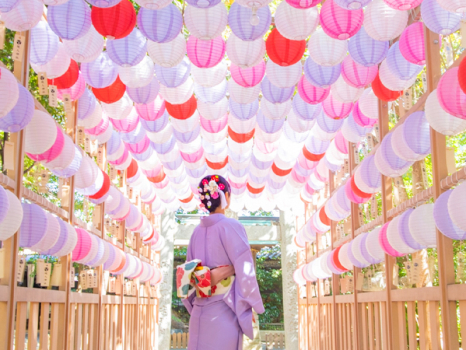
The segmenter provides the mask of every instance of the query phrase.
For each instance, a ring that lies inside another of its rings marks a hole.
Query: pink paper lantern
[[[416,22],[407,27],[403,32],[400,37],[399,42],[399,48],[402,55],[406,60],[414,64],[421,65],[425,65],[425,57],[424,34],[424,28],[422,22]]]
[[[391,222],[387,222],[380,230],[379,235],[379,243],[382,248],[385,252],[387,254],[394,257],[400,257],[404,255],[404,254],[397,251],[391,246],[388,240],[387,236],[387,232],[388,226]]]
[[[327,0],[321,8],[320,17],[321,25],[323,29],[330,37],[341,40],[345,40],[353,36],[358,32],[362,25],[364,16],[362,9],[350,10],[345,9],[339,6],[332,0]]]
[[[458,77],[458,72],[459,68],[455,67],[447,70],[442,76],[437,87],[437,97],[441,107],[446,112],[458,118],[462,119],[466,119],[466,94],[462,90],[459,84]]]
[[[326,89],[314,86],[306,79],[304,75],[303,75],[300,80],[298,84],[298,91],[299,95],[306,103],[313,104],[317,104],[325,100],[328,96],[330,92],[330,88],[326,88]]]
[[[90,234],[86,231],[82,229],[76,227],[77,239],[78,237],[77,242],[75,247],[72,252],[72,261],[77,261],[82,259],[88,255],[91,249],[92,242]]]
[[[353,102],[342,102],[334,98],[331,93],[326,100],[322,102],[322,106],[325,114],[329,117],[333,119],[343,119],[347,117],[351,111],[353,107]]]
[[[235,82],[241,86],[246,87],[252,87],[258,85],[262,80],[265,74],[265,62],[261,61],[260,63],[254,66],[247,68],[242,68],[231,63],[230,70],[231,76]]]
[[[85,80],[84,79],[81,73],[79,73],[78,79],[75,84],[71,87],[67,89],[58,89],[57,91],[57,95],[58,99],[63,100],[64,100],[64,94],[69,94],[72,101],[78,100],[83,94],[85,90],[86,86]]]
[[[422,3],[422,0],[384,0],[385,3],[392,8],[398,10],[404,11],[412,9],[416,7]],[[422,22],[417,22],[421,23],[422,26]]]
[[[359,88],[364,87],[370,84],[374,80],[377,75],[378,69],[377,65],[372,66],[368,67],[363,66],[357,63],[348,55],[343,61],[341,68],[341,75],[346,83],[354,87]]]
[[[205,41],[199,39],[194,36],[190,36],[187,42],[187,53],[188,57],[192,63],[196,66],[200,68],[208,68],[216,66],[223,59],[225,52],[226,46],[223,39],[220,35],[214,39]]]

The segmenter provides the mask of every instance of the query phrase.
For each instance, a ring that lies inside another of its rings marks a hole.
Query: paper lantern
[[[366,254],[364,253],[367,253],[365,245],[368,233],[364,233],[359,235],[352,241],[351,246],[351,252],[353,256],[358,263],[357,267],[366,267],[370,265],[371,263],[368,259],[372,258]]]
[[[302,76],[298,84],[298,92],[300,97],[307,103],[312,104],[316,104],[321,102],[325,100],[328,96],[330,92],[329,88],[324,89],[324,88],[317,87],[313,85],[307,80],[305,76]]]
[[[70,156],[71,162],[68,164],[63,160],[62,155],[65,156],[68,152],[68,148],[67,144],[73,141],[69,140],[69,138],[65,137],[65,145],[64,150],[60,156],[54,161],[58,163],[62,161],[68,166],[62,167],[60,163],[56,168],[49,167],[52,173],[59,177],[68,178],[72,176],[77,172],[80,167],[82,159],[81,149],[73,146],[74,150],[74,156]]]
[[[31,40],[30,44],[31,48],[30,53],[30,60],[32,64],[39,65],[44,65],[48,63],[57,54],[58,50],[59,39],[57,35],[53,32],[49,26],[46,21],[40,21],[35,27],[31,29]]]
[[[220,63],[213,67],[209,68],[199,68],[193,65],[191,67],[191,74],[196,84],[206,87],[211,87],[219,84],[225,78],[228,68],[224,59]]]
[[[334,98],[331,93],[328,98],[322,103],[323,110],[328,117],[335,119],[343,119],[347,117],[351,111],[353,107],[353,102],[342,102]]]
[[[16,233],[20,227],[22,223],[23,219],[23,209],[20,200],[11,192],[7,190],[4,190],[4,194],[8,203],[8,207],[3,206],[2,210],[4,211],[4,219],[0,221],[0,240],[5,241]]]
[[[160,90],[160,86],[158,81],[154,76],[151,81],[148,85],[142,87],[134,88],[127,87],[127,94],[132,101],[137,104],[142,104],[146,105],[154,102]]]
[[[275,27],[267,38],[266,45],[266,51],[270,59],[275,63],[281,66],[289,66],[294,64],[300,61],[304,53],[306,46],[305,40],[292,40],[288,39],[281,35],[279,31]]]
[[[462,183],[454,189],[449,197],[448,202],[448,211],[452,221],[460,230],[465,230],[466,226],[466,222],[465,218],[461,214],[461,208],[465,201],[464,195],[466,191],[465,183]]]
[[[392,74],[399,79],[408,80],[414,79],[422,70],[422,66],[414,64],[406,60],[401,53],[399,49],[399,44],[397,41],[390,49],[387,55],[386,63],[385,63]],[[407,82],[406,85],[410,83]]]
[[[356,88],[352,86],[347,84],[341,75],[333,85],[332,84],[331,90],[332,94],[335,98],[340,101],[346,103],[356,102],[359,98],[363,92],[363,88]]]
[[[114,83],[118,76],[118,67],[108,56],[106,52],[102,52],[94,61],[87,63],[81,64],[81,71],[86,82],[86,83],[95,88],[104,88],[109,86]]]
[[[422,1],[421,8],[421,13],[423,21],[427,28],[428,28],[435,33],[443,35],[448,35],[454,32],[459,29],[460,24],[461,20],[461,15],[462,14],[448,11],[442,8],[438,1],[432,0]]]
[[[227,81],[225,78],[219,85],[212,87],[205,87],[195,84],[194,88],[194,92],[198,100],[207,103],[216,103],[221,101],[225,96],[227,92]]]
[[[352,38],[349,41],[348,46],[348,50],[351,57],[355,62],[361,65],[366,67],[370,67],[379,64],[386,57],[389,47],[389,41],[379,41],[374,39],[368,35],[364,27],[362,27],[360,31]]]
[[[251,87],[255,86],[260,83],[264,76],[266,68],[265,64],[263,61],[258,64],[249,68],[241,68],[231,63],[230,69],[230,73],[233,80],[238,84],[244,87]]]
[[[261,110],[264,114],[267,117],[271,119],[282,119],[290,113],[292,104],[290,99],[285,102],[280,104],[276,104],[267,100],[268,99],[265,99],[261,101]],[[303,122],[308,122],[304,120],[303,120]]]
[[[323,30],[319,28],[314,32],[309,40],[308,45],[309,55],[316,64],[323,66],[333,66],[341,63],[346,56],[347,52],[348,45],[346,40],[341,40],[335,39],[326,34]]]
[[[466,90],[466,61],[463,59],[460,64],[459,66],[458,73],[458,80],[460,87],[464,93]]]
[[[20,241],[19,243],[21,247],[28,248],[35,246],[41,242],[44,238],[47,232],[48,220],[47,216],[45,211],[41,209],[38,205],[32,204],[23,203],[22,206],[23,220],[22,220],[20,229],[21,229]]]
[[[375,156],[375,163],[377,168],[380,172],[386,176],[390,177],[394,177],[403,175],[408,169],[411,166],[412,162],[404,160],[397,156],[393,150],[392,145],[391,139],[393,135],[390,133],[384,137],[380,146],[377,150]]]
[[[266,44],[262,38],[257,39],[253,41],[244,41],[237,37],[233,34],[231,34],[227,41],[226,48],[226,52],[228,56],[232,63],[242,68],[247,68],[255,66],[263,61],[263,57],[265,53],[266,48]]]
[[[142,119],[146,120],[151,121],[155,120],[159,118],[164,114],[165,110],[165,101],[161,97],[159,94],[154,101],[144,105],[136,105],[135,108],[137,110],[138,114]]]
[[[338,254],[338,258],[341,264],[344,268],[348,270],[352,270],[354,266],[350,260],[348,256],[348,249],[352,248],[351,247],[351,245],[347,243],[343,244],[340,249]]]
[[[146,86],[151,82],[154,76],[154,64],[149,56],[144,56],[143,60],[139,63],[133,66],[119,68],[119,76],[123,84],[130,88],[138,88]]]
[[[42,254],[51,255],[59,257],[68,255],[72,252],[77,243],[77,234],[75,229],[69,224],[59,219],[57,219],[60,228],[59,237],[57,241],[53,247],[47,250],[42,252]]]
[[[191,69],[191,64],[188,58],[184,58],[182,62],[174,67],[168,67],[168,68],[156,65],[155,70],[157,78],[162,85],[172,88],[179,86],[184,83],[188,79]]]
[[[399,222],[402,217],[398,216],[393,219],[389,224],[387,228],[387,232],[386,233],[388,242],[390,246],[401,254],[411,254],[417,251],[408,246],[403,240],[400,235],[399,228]]]
[[[368,233],[366,239],[365,243],[365,247],[369,256],[370,256],[371,260],[370,262],[374,264],[377,263],[384,261],[385,257],[385,253],[379,243],[379,234],[381,229],[380,227],[375,229]]]
[[[217,5],[220,1],[221,0],[191,0],[187,1],[187,3],[192,6],[199,8],[204,8],[204,9],[213,7],[213,6]]]
[[[428,122],[431,127],[438,132],[444,135],[450,136],[458,134],[466,129],[466,120],[458,118],[450,114],[443,109],[440,104],[438,100],[437,94],[437,90],[435,88],[428,97],[425,104],[425,115]]]
[[[371,85],[372,87],[372,91],[376,97],[383,101],[387,102],[394,101],[400,97],[402,95],[403,91],[396,91],[390,90],[382,84],[378,74],[374,80]],[[363,105],[361,104],[361,109]],[[369,116],[368,114],[365,115]]]
[[[377,65],[366,67],[354,61],[351,56],[347,56],[343,61],[341,65],[341,75],[346,83],[352,87],[361,88],[366,86],[370,84],[375,78],[377,74],[378,70]]]
[[[215,38],[211,40],[200,40],[194,36],[190,36],[187,42],[186,48],[188,57],[192,63],[196,66],[200,68],[209,68],[215,66],[223,59],[225,52],[225,42],[221,36]]]
[[[79,75],[79,68],[76,62],[77,61],[72,60],[71,61],[70,65],[68,69],[64,74],[59,77],[52,79],[48,79],[48,84],[57,86],[58,89],[66,89],[70,88],[77,82]]]
[[[247,7],[239,5],[238,3],[234,2],[230,8],[228,16],[228,22],[234,35],[244,41],[253,41],[263,37],[264,35],[269,29],[271,22],[271,13],[268,6],[257,8],[253,10]]]
[[[160,95],[168,102],[172,104],[182,104],[189,100],[193,93],[194,89],[194,84],[192,79],[187,79],[187,81],[181,85],[175,88],[169,88],[162,85],[160,88]]]
[[[25,130],[27,135],[26,139],[25,148],[25,152],[33,154],[40,154],[45,152],[51,148],[55,142],[57,135],[57,127],[52,117],[51,117],[46,113],[39,110],[35,110],[32,118]]]
[[[286,0],[288,4],[289,4],[294,7],[299,9],[303,9],[313,7],[317,5],[317,4],[321,2],[318,0]]]
[[[8,212],[10,206],[8,196],[5,189],[4,190],[2,186],[0,189],[0,223],[4,220]]]
[[[434,204],[425,204],[416,208],[411,214],[409,218],[409,229],[412,236],[416,242],[423,246],[431,248],[435,248],[437,244],[436,235],[436,227],[433,212],[434,208]]]
[[[356,171],[354,177],[354,181],[357,187],[362,191],[368,193],[374,193],[380,190],[381,182],[381,175],[376,166],[374,156],[369,154],[363,161]]]
[[[294,90],[294,86],[287,88],[280,88],[276,86],[270,82],[267,76],[262,80],[260,85],[263,95],[269,102],[276,103],[283,103],[287,101],[292,97]]]
[[[275,17],[275,24],[281,35],[290,40],[304,40],[314,32],[319,22],[319,14],[317,8],[301,9],[297,9],[285,2],[279,4],[276,10]]]
[[[267,77],[272,84],[280,88],[287,88],[294,87],[297,83],[302,75],[302,65],[300,61],[295,64],[290,66],[280,66],[269,60],[266,65],[266,69]]]
[[[341,69],[341,65],[337,64],[333,66],[324,66],[320,65],[313,61],[311,57],[307,57],[304,67],[304,71],[306,78],[312,85],[317,86],[323,88],[327,88],[331,85],[337,80],[340,75]]]
[[[422,22],[417,22],[408,26],[403,32],[400,37],[399,42],[399,48],[401,53],[406,60],[414,64],[421,65],[425,65],[425,58],[424,35],[424,28]]]
[[[5,116],[0,118],[0,130],[8,132],[17,132],[25,128],[30,122],[33,116],[34,112],[34,100],[28,90],[20,84],[17,84],[19,92],[19,96],[16,104]],[[9,93],[15,89],[13,88],[7,92]],[[6,102],[9,104],[9,101]],[[3,75],[3,69],[2,72]]]
[[[389,69],[387,64],[387,60],[384,60],[380,66],[379,71],[379,77],[383,85],[389,89],[393,91],[400,90],[404,90],[413,85],[417,79],[417,75],[415,75],[411,78],[407,80],[403,80],[398,77]]]
[[[304,101],[299,94],[296,94],[293,99],[293,110],[297,115],[303,119],[308,120],[314,120],[318,114],[322,113],[322,109],[321,105],[317,104],[310,104]]]
[[[165,67],[173,67],[177,65],[182,61],[185,56],[186,50],[186,42],[183,35],[180,33],[176,38],[169,42],[165,43],[157,43],[149,40],[147,46],[147,50],[149,55],[156,64]]]
[[[118,65],[122,67],[127,67],[136,65],[142,61],[146,55],[147,47],[147,40],[140,31],[135,27],[132,32],[127,36],[121,39],[117,39],[107,42],[106,48],[110,59]]]
[[[348,10],[339,6],[332,0],[325,2],[322,6],[320,13],[320,23],[324,32],[334,39],[345,40],[355,35],[360,29],[362,25],[364,15],[362,9]]]
[[[126,87],[121,81],[118,76],[115,81],[110,85],[106,87],[102,88],[93,88],[92,90],[96,98],[102,102],[109,104],[119,101],[123,96],[125,92]]]
[[[129,35],[132,31],[136,23],[136,13],[132,3],[128,0],[121,0],[117,5],[107,8],[102,8],[95,6],[92,7],[91,15],[92,23],[97,31],[103,36],[109,39],[121,39]]]
[[[171,41],[177,37],[181,30],[183,25],[183,19],[181,14],[177,7],[173,4],[169,4],[168,6],[155,10],[151,10],[144,8],[140,8],[137,18],[138,27],[144,36],[153,42],[162,43],[166,43]]]
[[[218,36],[220,36],[225,29],[227,24],[228,16],[227,9],[223,3],[220,3],[214,6],[205,9],[198,8],[194,6],[186,6],[184,13],[184,22],[191,35],[193,35],[199,39],[204,40],[211,40]]]
[[[40,242],[30,248],[38,252],[42,253],[48,250],[54,246],[57,242],[59,238],[60,234],[60,229],[59,220],[50,213],[46,212],[47,222],[47,228],[46,233]]]
[[[255,100],[252,102],[248,104],[241,104],[230,99],[229,104],[230,109],[230,113],[239,119],[243,120],[247,120],[252,118],[257,113],[259,108],[259,104],[257,100]],[[201,113],[202,115],[202,111],[200,111]]]
[[[5,24],[5,27],[13,31],[27,31],[35,27],[39,22],[42,16],[43,12],[43,5],[40,1],[36,0],[20,0],[14,8],[7,12],[2,12],[2,20]]]
[[[84,0],[70,0],[63,4],[50,7],[47,14],[47,20],[52,30],[61,38],[67,40],[75,40],[85,35],[89,31],[91,24],[91,10]]]
[[[375,0],[370,2],[364,13],[364,20],[363,25],[368,35],[375,40],[384,41],[392,40],[399,36],[402,33],[406,26],[408,21],[408,11],[400,11],[389,6],[382,0]]]
[[[403,124],[399,128],[397,128],[393,134],[392,143],[392,147],[396,154],[401,158],[410,161],[416,161],[424,159],[430,152],[430,127],[424,112],[419,111],[410,114]]]
[[[387,238],[387,232],[388,226],[390,223],[389,222],[382,226],[382,227],[379,232],[379,243],[382,248],[385,252],[387,254],[393,257],[400,257],[404,255],[404,254],[398,251],[392,246],[390,244]]]
[[[458,78],[458,74],[459,68],[455,67],[447,70],[441,77],[437,87],[437,97],[440,104],[444,111],[458,118],[466,119],[466,95],[461,89]]]
[[[51,148],[50,147],[47,151],[40,154],[34,155],[36,154],[28,154],[28,156],[32,159],[36,161],[43,161],[48,162],[53,160],[57,158],[58,154],[59,156],[63,150],[64,144],[64,137],[63,132],[59,126],[56,126],[57,130],[57,135],[54,143]]]
[[[167,0],[135,0],[136,3],[145,8],[155,10],[160,9],[169,5],[170,3],[171,5],[171,1]]]
[[[446,236],[452,239],[459,240],[464,240],[466,237],[466,231],[460,228],[453,222],[449,212],[449,208],[448,204],[450,197],[455,190],[448,190],[439,196],[436,200],[434,204],[433,214],[436,225],[440,232]]]
[[[67,51],[67,53],[70,57],[78,62],[84,63],[91,62],[97,58],[102,52],[104,45],[104,39],[95,29],[92,25],[86,34],[79,38],[74,40],[63,40],[63,43]]]
[[[421,4],[422,0],[383,0],[386,4],[392,8],[397,10],[404,11],[409,10],[415,8],[419,5]]]
[[[466,4],[461,0],[441,0],[440,2],[439,0],[439,5],[444,9],[450,12],[457,13],[462,13],[466,12]]]
[[[371,88],[367,88],[362,94],[358,102],[358,106],[363,115],[370,119],[375,123],[378,121],[378,99]]]
[[[19,0],[1,0],[0,3],[0,11],[4,13],[6,13],[10,11],[14,8],[19,4]]]
[[[57,95],[58,99],[63,100],[64,100],[64,95],[67,94],[70,96],[70,101],[74,101],[80,98],[84,92],[85,88],[86,90],[86,85],[84,79],[80,73],[79,72],[78,78],[74,85],[73,84],[70,88],[64,89],[58,89],[57,91]]]
[[[236,102],[240,104],[246,104],[253,103],[258,98],[260,91],[260,84],[250,88],[246,88],[241,86],[234,82],[234,80],[229,80],[228,84],[228,90],[232,99]]]

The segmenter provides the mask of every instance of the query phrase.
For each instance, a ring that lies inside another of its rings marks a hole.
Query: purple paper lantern
[[[199,125],[191,131],[183,133],[176,131],[178,130],[173,129],[173,133],[176,139],[180,142],[186,144],[190,143],[196,140],[200,133],[200,125]]]
[[[398,78],[404,80],[409,80],[418,75],[422,70],[424,66],[411,63],[404,58],[399,49],[399,42],[395,42],[390,48],[388,52],[386,61],[389,69],[392,74]]]
[[[160,89],[160,85],[156,77],[154,77],[151,82],[147,85],[143,87],[135,88],[131,88],[127,87],[126,91],[128,95],[133,102],[137,104],[147,104],[152,103],[156,99]]]
[[[271,83],[267,76],[265,76],[261,83],[261,88],[263,96],[271,103],[283,103],[289,100],[292,96],[294,92],[295,87],[285,88],[281,88],[277,87]]]
[[[78,120],[83,120],[91,116],[91,115],[94,111],[95,110],[97,101],[93,93],[89,89],[85,89],[85,90],[82,96],[78,99],[78,103],[77,114]]]
[[[0,223],[4,220],[7,214],[10,207],[10,205],[8,197],[6,190],[2,187],[0,185]]]
[[[173,67],[163,67],[155,64],[155,70],[156,76],[160,83],[165,86],[170,88],[174,88],[179,86],[186,82],[190,74],[191,70],[191,63],[186,56],[182,61],[182,62],[177,65]]]
[[[141,118],[140,121],[142,126],[146,131],[153,132],[161,132],[167,125],[169,121],[169,115],[167,111],[165,111],[161,117],[153,121],[148,121]]]
[[[59,237],[56,243],[49,249],[45,251],[40,252],[45,255],[54,255],[62,249],[65,245],[68,239],[69,234],[67,225],[61,219],[57,219],[60,230]]]
[[[34,104],[34,100],[28,90],[20,84],[18,84],[19,92],[19,96],[18,101],[11,111],[0,119],[0,130],[8,132],[17,132],[23,129],[28,125],[32,118],[35,110]]]
[[[146,130],[142,127],[141,123],[138,123],[135,129],[126,133],[124,132],[120,133],[121,140],[122,139],[125,143],[129,143],[134,144],[139,142],[143,139],[146,134]]]
[[[231,5],[228,17],[228,23],[233,33],[239,38],[244,41],[253,41],[262,37],[269,29],[272,17],[269,6],[265,6],[258,9],[253,13],[252,9],[242,6],[235,2]]]
[[[378,170],[375,164],[375,160],[373,155],[367,155],[357,170],[355,174],[354,179],[356,186],[362,191],[366,193],[373,193],[379,190],[381,183],[381,174]]]
[[[241,104],[236,102],[232,99],[229,99],[229,103],[230,113],[237,118],[241,120],[248,120],[254,117],[257,113],[259,108],[259,103],[257,99],[253,102],[248,104]]]
[[[380,146],[377,150],[375,158],[377,167],[379,171],[383,174],[387,176],[399,176],[403,174],[412,163],[408,161],[404,160],[397,156],[392,147],[391,142],[393,134],[391,132],[384,137]]]
[[[349,40],[348,46],[348,50],[350,55],[353,60],[361,65],[366,67],[370,67],[381,63],[386,56],[389,48],[389,41],[378,41],[370,37],[365,30],[363,26],[356,35]]]
[[[63,4],[49,7],[47,15],[47,20],[50,27],[61,39],[70,40],[75,40],[85,35],[91,27],[91,11],[85,0],[70,0]]]
[[[114,83],[118,75],[118,65],[111,60],[106,52],[102,52],[97,59],[91,62],[81,64],[81,72],[87,84],[95,88],[104,88],[109,86]]]
[[[140,30],[147,38],[154,42],[161,43],[166,43],[174,40],[181,31],[183,24],[183,19],[181,13],[174,4],[170,4],[162,9],[152,10],[144,8],[140,8],[137,18],[137,23]]]
[[[454,32],[459,29],[462,16],[462,13],[456,13],[448,11],[441,7],[437,1],[438,0],[424,0],[421,5],[421,13],[422,19],[425,25],[432,31],[438,34],[444,35],[448,35]]]
[[[431,151],[430,142],[430,126],[426,118],[424,111],[417,111],[419,112],[412,113],[405,121],[403,125],[403,136],[404,140],[409,148],[415,153],[419,155],[421,159],[428,155]]]
[[[105,8],[109,8],[117,5],[123,0],[87,0],[90,4],[96,7]]]
[[[0,12],[6,13],[10,11],[14,8],[19,4],[20,0],[0,0]]]
[[[54,33],[46,21],[41,21],[31,30],[30,51],[30,59],[31,63],[38,65],[45,65],[54,58],[58,51],[59,44],[59,40],[58,36]]]
[[[216,5],[222,1],[220,0],[187,0],[187,2],[188,4],[198,8],[210,8]]]
[[[293,110],[301,119],[308,120],[314,120],[318,115],[322,113],[322,108],[321,104],[310,104],[304,101],[299,94],[296,94],[293,98]]]
[[[141,62],[146,55],[147,49],[147,40],[141,32],[135,27],[132,32],[126,37],[121,39],[109,40],[106,47],[108,55],[113,62],[120,66],[125,67],[134,66]]]
[[[62,178],[68,178],[74,176],[78,171],[81,165],[82,159],[82,152],[80,148],[76,146],[75,147],[75,152],[73,160],[70,165],[69,165],[64,169],[50,169],[51,172],[55,175]]]
[[[20,246],[26,248],[30,248],[36,245],[41,242],[45,236],[47,231],[48,220],[45,211],[36,204],[32,204],[22,203],[23,213],[23,220],[20,228],[21,232],[20,239]]]
[[[345,9],[350,10],[356,10],[364,7],[368,4],[369,4],[371,0],[334,0],[337,5]]]
[[[226,95],[228,84],[225,78],[221,83],[215,86],[211,87],[204,87],[195,83],[194,88],[194,92],[198,100],[205,103],[209,103],[214,104],[220,101]]]
[[[415,240],[410,232],[409,225],[409,220],[411,213],[415,210],[411,208],[407,210],[401,215],[401,216],[398,223],[398,230],[400,237],[405,244],[411,248],[417,251],[426,248],[426,247],[421,245]]]
[[[344,120],[342,119],[335,119],[331,118],[323,113],[319,114],[316,119],[317,123],[321,130],[327,133],[336,133],[342,127]]]
[[[452,220],[448,210],[448,202],[449,198],[453,191],[454,190],[450,189],[439,196],[436,200],[434,204],[434,219],[437,227],[441,233],[448,237],[452,239],[458,240],[462,240],[466,239],[466,231],[463,230],[456,226]]]
[[[341,63],[334,66],[323,66],[319,65],[308,56],[304,65],[304,73],[309,82],[315,86],[323,88],[327,88],[331,85],[336,82],[341,72]]]
[[[257,115],[257,123],[261,130],[268,134],[272,134],[277,132],[281,130],[285,121],[285,119],[274,120],[267,118],[260,110]]]

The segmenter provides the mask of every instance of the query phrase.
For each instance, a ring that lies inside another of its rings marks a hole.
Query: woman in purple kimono
[[[202,205],[211,215],[202,218],[200,224],[194,231],[187,250],[187,262],[196,259],[201,260],[202,265],[211,268],[211,282],[212,294],[208,297],[199,297],[199,288],[187,298],[182,301],[190,314],[188,350],[242,350],[243,334],[253,339],[253,308],[259,314],[264,313],[264,308],[256,278],[254,264],[247,236],[244,227],[235,219],[227,218],[224,214],[230,203],[230,185],[223,177],[215,175],[205,177],[199,185],[199,192]]]

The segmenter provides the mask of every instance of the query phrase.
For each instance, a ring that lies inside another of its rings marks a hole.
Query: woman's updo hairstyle
[[[210,213],[214,212],[218,207],[222,207],[222,197],[223,199],[223,205],[226,205],[225,193],[231,193],[230,185],[227,180],[223,177],[218,175],[210,175],[205,177],[200,181],[198,189],[201,202],[200,206],[206,210]]]

